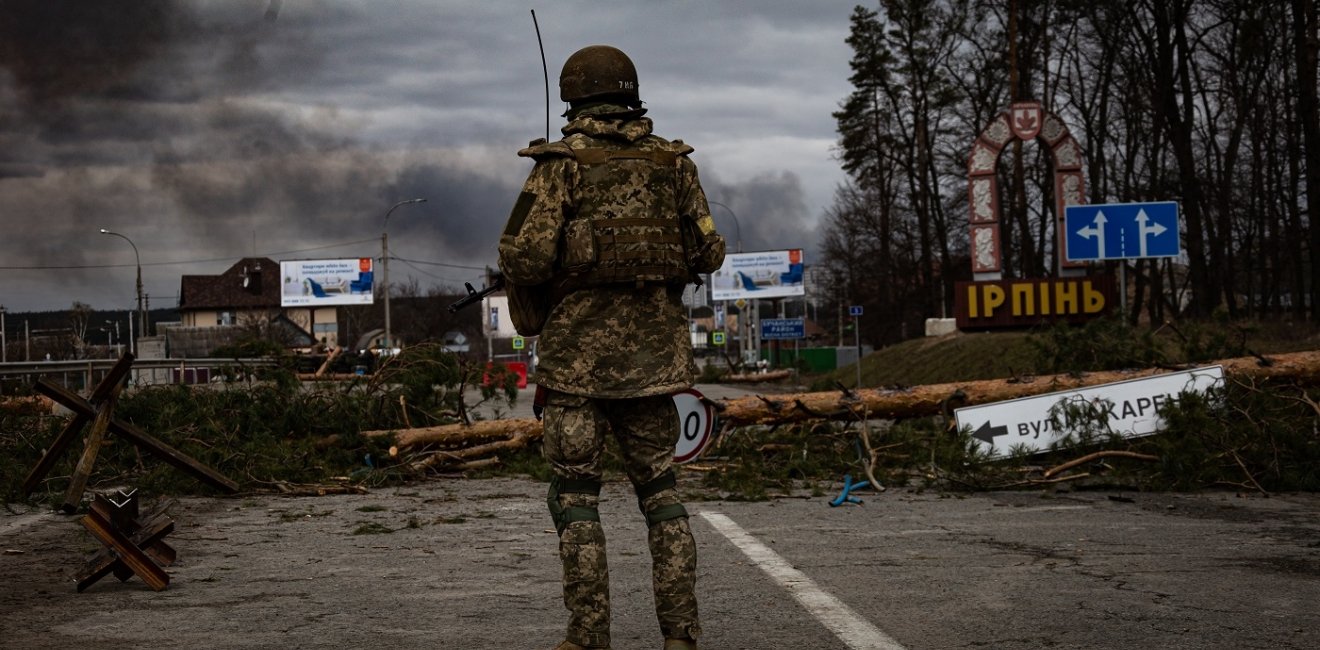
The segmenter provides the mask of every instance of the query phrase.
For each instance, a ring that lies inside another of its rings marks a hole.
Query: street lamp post
[[[382,262],[383,280],[382,284],[385,302],[385,329],[384,344],[385,350],[392,350],[393,346],[392,341],[390,306],[389,265],[388,240],[387,230],[389,217],[394,210],[402,205],[427,202],[425,198],[416,198],[398,202],[389,208],[384,216],[382,230]]]
[[[4,306],[0,304],[0,362],[7,362],[7,332],[5,328],[5,316],[7,312]]]
[[[146,314],[143,308],[143,291],[140,256],[137,248],[133,241],[125,235],[102,228],[99,233],[119,237],[128,242],[133,249],[135,254],[136,268],[136,288],[137,310],[139,317],[139,329],[138,336],[147,336],[147,321]],[[136,341],[130,342],[130,350],[133,354],[137,354]]]
[[[749,321],[747,309],[740,310],[739,321],[739,329],[745,330],[745,336],[739,336],[739,354],[740,358],[745,358],[747,349],[747,338],[751,336],[751,331],[752,323]],[[733,219],[735,225],[736,235],[736,252],[740,253],[742,252],[740,223],[732,209],[721,203],[708,200],[708,204],[718,206],[728,212]]]
[[[736,232],[736,252],[741,253],[742,251],[740,225],[735,213],[727,206],[721,203],[713,201],[707,201],[711,205],[715,205],[724,208],[734,220]]]

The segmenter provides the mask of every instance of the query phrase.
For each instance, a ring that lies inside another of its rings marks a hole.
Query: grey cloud
[[[725,184],[715,180],[703,183],[708,199],[722,204],[735,214],[731,219],[726,209],[715,205],[711,206],[712,213],[721,232],[725,237],[731,251],[736,249],[736,239],[740,234],[743,251],[797,249],[815,250],[816,234],[803,219],[807,211],[799,177],[790,171],[774,174],[762,174],[737,184]]]
[[[11,236],[0,238],[0,266],[124,264],[125,244],[95,235],[99,226],[125,231],[143,253],[144,277],[155,304],[168,303],[183,273],[220,273],[228,263],[155,265],[164,261],[204,260],[296,250],[379,237],[381,216],[391,202],[420,195],[429,201],[390,218],[391,249],[401,257],[474,267],[494,262],[496,238],[528,167],[513,152],[546,130],[540,54],[527,8],[472,0],[289,0],[53,0],[0,3],[0,208]],[[852,3],[775,0],[746,5],[702,2],[610,3],[571,0],[538,9],[551,81],[551,137],[557,137],[562,107],[553,84],[563,60],[578,47],[603,41],[621,46],[635,58],[660,136],[689,138],[701,158],[708,193],[738,212],[745,249],[812,246],[809,197],[829,193],[801,174],[803,161],[769,159],[741,143],[782,135],[829,137],[829,112],[842,95],[811,62],[821,48],[838,54]],[[0,294],[0,303],[20,303],[19,291],[48,309],[104,299],[125,305],[124,280],[132,270],[7,271],[19,280]],[[289,255],[363,257],[379,251],[378,243]],[[819,123],[801,115],[806,103],[823,105]],[[848,75],[845,58],[834,64],[839,80]],[[715,208],[716,221],[727,231],[721,209]]]

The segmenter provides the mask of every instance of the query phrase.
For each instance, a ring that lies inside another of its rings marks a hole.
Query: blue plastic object
[[[845,502],[859,504],[863,503],[862,499],[850,495],[850,492],[869,486],[869,481],[865,480],[858,483],[853,483],[852,478],[850,474],[845,474],[844,479],[844,485],[842,490],[838,497],[828,503],[832,507],[837,507]]]

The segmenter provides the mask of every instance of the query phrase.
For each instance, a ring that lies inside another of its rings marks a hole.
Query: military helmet
[[[638,78],[634,64],[625,53],[618,49],[607,45],[593,45],[581,49],[570,56],[565,63],[560,76],[560,96],[562,101],[574,103],[593,98],[608,96],[619,96],[627,100],[628,106],[637,107],[641,105],[638,90]]]

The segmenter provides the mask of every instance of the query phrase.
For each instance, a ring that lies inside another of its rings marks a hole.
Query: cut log
[[[0,413],[5,413],[17,416],[29,416],[50,415],[55,412],[55,404],[53,400],[42,395],[33,395],[29,396],[9,397],[0,398]]]
[[[375,430],[361,432],[365,436],[374,437],[394,435],[397,447],[409,447],[424,444],[437,444],[453,447],[460,447],[519,436],[530,436],[534,439],[540,437],[542,430],[541,422],[530,417],[522,419],[492,420],[475,421],[472,425],[458,424],[395,430]]]
[[[780,381],[791,377],[791,371],[787,370],[778,370],[761,373],[737,374],[726,375],[720,379],[722,382],[733,383],[756,383]]]
[[[315,373],[315,377],[319,378],[325,375],[327,370],[335,359],[338,357],[342,350],[339,346],[335,346],[330,352],[327,357]]]
[[[863,413],[874,419],[897,419],[935,415],[949,408],[988,403],[1156,375],[1185,369],[1150,368],[1138,370],[1085,373],[1080,375],[1064,374],[1036,377],[973,381],[921,386],[899,389],[863,389],[846,392],[838,391],[746,397],[721,401],[720,418],[734,426],[781,423],[820,419],[851,419]],[[1268,358],[1246,357],[1216,361],[1201,366],[1221,365],[1227,379],[1248,381],[1281,378],[1307,385],[1320,384],[1320,350],[1274,355]]]
[[[726,427],[784,423],[822,419],[851,420],[863,415],[873,419],[896,419],[937,415],[951,408],[995,402],[1184,370],[1189,368],[1168,369],[1149,369],[961,382],[920,386],[902,389],[868,389],[742,397],[715,401],[715,407]],[[428,443],[462,446],[522,436],[531,442],[542,435],[541,421],[528,418],[479,421],[469,425],[459,424],[403,430],[366,431],[363,435],[376,436],[395,434],[400,448]],[[1222,365],[1227,379],[1237,381],[1284,379],[1304,385],[1320,385],[1320,350],[1271,355],[1268,359],[1253,357],[1227,359],[1204,365]]]
[[[449,451],[438,451],[424,459],[416,462],[411,465],[414,470],[419,471],[456,464],[464,464],[505,452],[518,450],[526,446],[531,441],[540,437],[542,430],[539,422],[531,420],[537,424],[535,434],[525,431],[517,431],[511,438],[474,446],[465,449]]]

